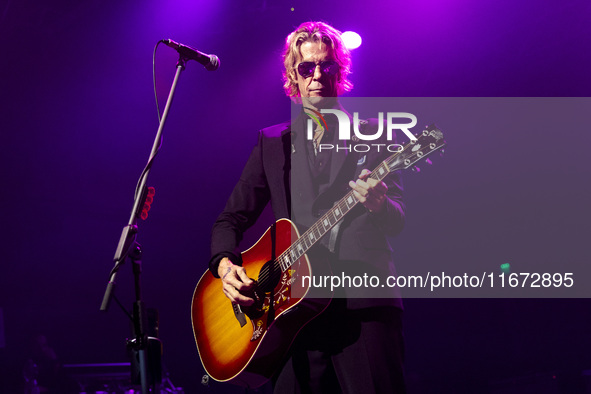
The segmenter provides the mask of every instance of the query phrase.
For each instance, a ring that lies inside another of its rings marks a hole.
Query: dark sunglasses
[[[328,60],[317,63],[313,62],[302,62],[298,64],[297,68],[298,72],[302,77],[307,78],[313,75],[318,64],[322,72],[330,76],[333,76],[337,74],[340,68],[339,64],[333,60]]]

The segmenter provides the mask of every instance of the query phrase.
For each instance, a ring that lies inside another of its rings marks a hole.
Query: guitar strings
[[[345,214],[347,214],[358,202],[352,191],[351,191],[342,198],[312,226],[305,232],[291,245],[282,253],[276,258],[273,264],[273,268],[277,270],[277,263],[280,269],[285,268],[281,265],[281,261],[286,261],[287,258],[290,257],[291,253],[298,245],[302,247],[303,253],[295,259],[289,259],[290,263],[286,268],[286,269],[293,265],[299,259],[331,229],[338,223],[340,219],[335,221],[332,223],[330,219],[337,207],[343,212],[343,206],[348,208]],[[268,270],[259,275],[259,282],[265,282],[269,279],[269,275],[264,275],[270,270]],[[309,239],[309,234],[314,232],[314,241],[308,246],[305,239]],[[354,203],[349,207],[346,201],[350,196],[354,197]],[[327,228],[322,224],[326,219],[330,226]],[[316,234],[321,234],[321,226],[324,230],[324,234],[318,236]]]
[[[355,207],[359,201],[354,195],[353,191],[350,191],[342,198],[313,225],[305,232],[291,245],[273,261],[273,271],[280,270],[284,270],[281,261],[289,261],[290,263],[285,269],[291,266],[297,261],[331,229],[341,220],[335,220],[333,225],[330,219],[334,217],[334,212],[338,209],[343,213],[343,206],[347,208],[346,212],[342,216],[346,215],[349,211]],[[380,163],[368,177],[376,180],[382,180],[391,172],[390,167],[400,154],[415,144],[407,143],[403,148]],[[304,252],[294,260],[286,260],[296,246],[301,245],[302,241],[304,244],[302,248]],[[257,281],[264,286],[270,278],[271,269],[266,269],[259,277]],[[305,245],[310,233],[314,233],[314,239],[309,246]],[[380,177],[379,170],[381,166],[385,166],[385,170],[381,179]],[[350,197],[355,198],[353,203],[350,207],[346,201]],[[325,231],[319,238],[316,233],[321,234],[320,228],[321,224]],[[423,150],[429,150],[422,147],[417,151],[424,154]],[[327,219],[329,226],[327,229],[323,224]]]

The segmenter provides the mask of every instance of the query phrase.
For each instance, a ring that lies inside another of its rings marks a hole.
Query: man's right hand
[[[233,303],[246,306],[251,306],[254,302],[254,300],[243,295],[241,292],[249,290],[253,287],[254,281],[247,276],[246,271],[243,267],[234,264],[225,256],[220,262],[218,268],[218,274],[222,281],[223,291],[227,298]]]

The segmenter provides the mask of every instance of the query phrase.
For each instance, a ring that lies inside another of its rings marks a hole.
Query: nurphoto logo
[[[351,120],[346,112],[336,109],[321,109],[319,111],[306,107],[306,114],[311,118],[307,120],[307,139],[312,141],[314,133],[314,123],[322,128],[329,129],[323,114],[330,114],[335,115],[338,122],[338,139],[345,141],[353,139],[364,141],[375,141],[382,137],[385,128],[387,141],[393,141],[393,131],[400,130],[413,142],[418,139],[409,130],[417,125],[417,119],[415,115],[405,112],[388,112],[384,115],[384,112],[378,112],[377,130],[371,130],[371,133],[367,134],[362,133],[360,125],[368,122],[359,119],[359,112],[353,112],[353,127],[351,127]],[[353,150],[357,152],[368,152],[372,147],[378,150],[384,148],[391,152],[398,152],[402,150],[402,145],[398,144],[362,144],[352,146],[336,146],[336,150]],[[328,149],[335,149],[334,144],[325,144],[319,144],[319,150]],[[405,124],[399,122],[404,119],[408,120]],[[384,116],[386,117],[386,127],[384,127]],[[353,130],[354,137],[352,137],[351,130]]]

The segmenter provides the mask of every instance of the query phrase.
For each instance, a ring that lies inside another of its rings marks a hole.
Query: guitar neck
[[[430,125],[413,140],[412,140],[382,162],[370,173],[370,178],[381,181],[391,172],[403,169],[407,169],[433,152],[442,148],[445,144],[442,132],[434,125]],[[353,192],[351,191],[342,198],[298,239],[277,258],[282,270],[286,270],[301,257],[327,233],[348,213],[357,205],[358,201]]]
[[[277,258],[283,272],[287,270],[291,265],[301,257],[326,234],[348,213],[359,203],[352,190],[342,198],[313,225],[305,232],[288,248]],[[381,181],[387,176],[390,171],[386,159],[371,173],[370,178]]]

